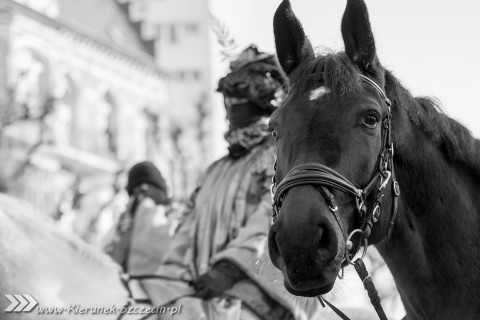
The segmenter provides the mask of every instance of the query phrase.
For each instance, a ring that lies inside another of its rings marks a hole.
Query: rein
[[[279,184],[276,183],[276,160],[274,166],[275,173],[272,178],[271,192],[273,201],[273,222],[275,222],[279,214],[285,194],[291,188],[302,185],[317,185],[345,238],[346,246],[344,261],[342,265],[342,275],[338,277],[343,279],[343,269],[346,262],[354,266],[368,292],[372,304],[381,320],[387,320],[371,278],[362,261],[367,251],[368,241],[373,226],[379,219],[381,212],[381,207],[386,187],[391,179],[392,206],[390,220],[386,234],[386,238],[390,236],[396,216],[400,191],[395,175],[393,160],[394,151],[391,133],[391,102],[381,87],[368,77],[360,74],[361,79],[376,90],[387,106],[387,115],[382,122],[382,149],[378,158],[378,168],[364,188],[358,188],[349,180],[334,170],[322,164],[308,163],[293,167]],[[334,196],[329,187],[353,195],[361,224],[356,228],[349,235],[343,230]],[[349,319],[343,313],[321,297],[317,297],[324,307],[324,302],[343,319]],[[352,260],[361,246],[363,240],[364,251],[361,257],[354,262]],[[368,209],[366,202],[369,195],[374,195],[372,205]],[[354,243],[353,238],[358,239]]]

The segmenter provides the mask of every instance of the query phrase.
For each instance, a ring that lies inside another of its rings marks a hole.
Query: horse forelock
[[[330,97],[345,96],[355,94],[361,91],[361,86],[360,71],[349,59],[345,52],[335,53],[326,49],[321,49],[314,59],[304,61],[291,73],[290,78],[291,90],[298,94],[304,93],[306,91],[317,89],[318,87],[325,86],[331,94]]]

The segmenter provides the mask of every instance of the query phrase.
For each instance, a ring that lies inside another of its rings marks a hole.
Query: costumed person
[[[292,305],[292,298],[283,290],[280,278],[277,286],[269,273],[259,273],[258,266],[261,258],[266,256],[261,263],[269,262],[266,250],[267,233],[271,225],[272,205],[269,188],[271,183],[275,153],[273,140],[268,128],[267,119],[276,108],[284,96],[285,79],[278,66],[275,56],[260,52],[253,46],[249,46],[230,66],[231,71],[219,81],[217,92],[223,93],[229,127],[225,135],[229,153],[209,166],[194,193],[190,211],[173,239],[162,263],[152,277],[140,279],[141,285],[154,305],[168,306],[182,309],[175,317],[184,320],[215,319],[230,320],[274,320],[306,319],[305,311]],[[160,319],[166,319],[172,316],[159,314]]]
[[[146,161],[135,164],[129,171],[126,188],[129,198],[126,210],[121,214],[108,243],[105,250],[122,268],[127,274],[138,276],[146,274],[152,274],[158,266],[167,250],[173,234],[174,225],[168,219],[166,215],[166,207],[170,202],[168,195],[168,188],[165,180],[158,169],[152,162]]]

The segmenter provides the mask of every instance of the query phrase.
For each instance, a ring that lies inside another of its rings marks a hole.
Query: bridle
[[[327,203],[345,238],[346,248],[343,266],[346,261],[355,266],[365,284],[367,290],[367,285],[365,281],[367,278],[371,280],[367,273],[362,260],[365,255],[368,244],[367,240],[371,233],[373,226],[379,219],[381,212],[381,207],[384,196],[384,192],[390,180],[392,180],[392,210],[387,231],[385,236],[389,237],[392,231],[396,216],[400,191],[399,185],[395,176],[393,161],[394,151],[392,139],[391,110],[392,104],[381,87],[370,78],[360,74],[361,80],[375,89],[383,100],[387,108],[387,115],[382,122],[382,149],[378,157],[378,168],[364,188],[357,188],[353,183],[336,171],[322,164],[312,163],[301,164],[292,168],[278,185],[276,179],[276,160],[274,166],[274,174],[272,178],[271,192],[273,201],[273,223],[277,220],[285,194],[291,188],[302,185],[316,185]],[[334,196],[329,187],[354,196],[355,203],[360,220],[360,225],[347,236],[343,229]],[[363,239],[364,251],[362,257],[352,264],[352,260],[362,244]],[[367,199],[370,195],[374,195],[372,205],[367,209]],[[379,312],[375,303],[379,303],[379,299],[373,303],[375,308]],[[357,267],[362,268],[362,264],[364,270],[359,271]],[[358,241],[353,242],[354,236]]]
[[[393,208],[387,231],[387,237],[391,233],[396,215],[398,198],[400,193],[399,186],[395,176],[393,162],[394,149],[391,134],[391,102],[381,88],[372,80],[364,75],[360,75],[362,81],[373,87],[380,95],[387,107],[387,115],[382,122],[382,149],[379,155],[377,170],[364,188],[357,188],[353,183],[336,171],[322,164],[308,163],[293,167],[279,184],[276,183],[276,161],[274,165],[275,174],[272,179],[271,191],[273,200],[273,223],[277,218],[281,208],[284,196],[289,189],[301,185],[317,185],[326,201],[330,210],[334,215],[345,237],[338,213],[338,208],[333,194],[328,188],[333,188],[354,196],[358,213],[360,217],[361,225],[350,234],[349,238],[355,233],[360,233],[361,239],[367,240],[370,235],[373,224],[379,219],[381,211],[381,205],[384,198],[384,192],[390,180],[392,180]],[[377,191],[372,206],[367,209],[366,200],[375,190]],[[358,246],[350,248],[349,253],[355,255]],[[350,258],[348,253],[346,259]]]

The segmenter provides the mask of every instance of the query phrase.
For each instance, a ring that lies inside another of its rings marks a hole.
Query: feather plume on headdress
[[[220,53],[222,57],[222,61],[228,60],[231,61],[235,55],[235,50],[236,52],[238,46],[234,38],[232,37],[228,28],[219,18],[212,14],[210,14],[210,24],[211,28],[217,39],[217,43],[219,44],[221,48]]]
[[[224,60],[230,61],[230,72],[225,76],[219,80],[217,91],[222,93],[225,96],[242,100],[246,99],[261,109],[267,115],[271,114],[278,105],[285,94],[284,90],[286,85],[287,81],[274,55],[258,51],[257,46],[251,45],[244,50],[239,54],[234,54],[238,46],[225,24],[220,21],[217,17],[211,14],[211,26],[214,33],[221,48],[221,54]]]

